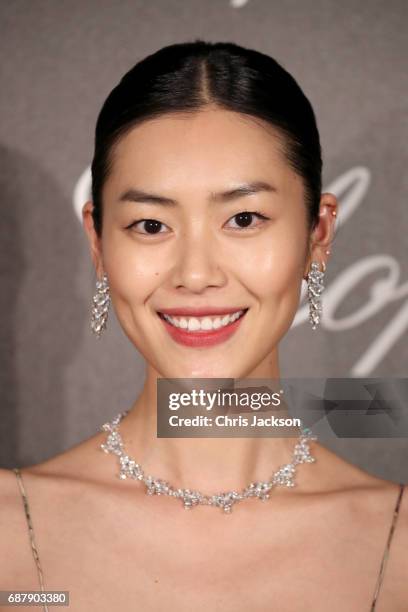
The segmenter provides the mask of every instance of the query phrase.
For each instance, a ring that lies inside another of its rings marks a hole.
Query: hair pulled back
[[[267,122],[277,130],[285,157],[290,166],[303,180],[309,230],[313,229],[318,220],[321,191],[322,162],[320,140],[315,117],[311,104],[293,77],[273,58],[258,51],[246,48],[231,42],[220,42],[214,43],[196,39],[195,41],[168,45],[145,57],[126,73],[104,102],[96,123],[94,155],[91,168],[92,176],[93,221],[98,236],[102,235],[102,189],[112,167],[114,146],[131,129],[144,121],[171,113],[194,113],[210,105],[255,117]]]

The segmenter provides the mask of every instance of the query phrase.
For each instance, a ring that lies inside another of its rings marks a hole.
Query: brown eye
[[[140,224],[144,224],[145,231],[139,231],[136,233],[148,234],[152,235],[160,233],[160,227],[165,225],[163,223],[157,220],[153,219],[140,219],[142,220],[135,221],[126,228],[130,229],[139,225]]]
[[[267,217],[258,212],[252,211],[243,211],[233,216],[231,219],[237,219],[237,223],[238,227],[233,229],[244,229],[248,228],[257,227],[257,225],[251,225],[252,220],[255,216],[262,220],[267,220]]]

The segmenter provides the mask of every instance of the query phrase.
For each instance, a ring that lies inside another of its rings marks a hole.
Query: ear
[[[94,265],[97,277],[101,279],[103,275],[104,271],[102,252],[101,240],[96,232],[92,215],[93,205],[93,201],[87,201],[84,205],[82,209],[83,226],[87,236],[89,243],[91,257]]]
[[[303,276],[306,280],[312,261],[317,261],[321,263],[327,264],[330,252],[330,247],[334,236],[335,224],[337,213],[338,203],[336,197],[330,193],[324,193],[321,197],[318,223],[313,230],[309,239],[309,250]]]

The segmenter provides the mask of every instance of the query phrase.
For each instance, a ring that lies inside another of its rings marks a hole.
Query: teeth
[[[208,316],[200,318],[196,317],[172,317],[166,314],[162,315],[168,322],[176,327],[190,331],[219,329],[217,328],[223,327],[231,323],[241,316],[244,311],[240,310],[230,315],[219,316],[214,318]]]

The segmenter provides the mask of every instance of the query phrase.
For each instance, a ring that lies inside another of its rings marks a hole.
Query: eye
[[[251,225],[251,219],[255,216],[262,220],[266,220],[270,219],[259,212],[255,211],[243,211],[230,218],[233,219],[237,218],[238,226],[233,228],[234,229],[244,230],[248,228],[251,229],[258,227],[257,225]],[[262,226],[262,223],[258,224]]]
[[[145,224],[146,231],[137,231],[136,233],[151,235],[160,233],[164,233],[159,231],[161,226],[165,225],[161,222],[154,219],[141,219],[133,222],[125,229],[130,229],[139,225],[140,224]]]
[[[258,225],[262,225],[262,223],[255,225],[251,225],[251,221],[255,216],[262,221],[270,219],[257,211],[243,211],[230,218],[233,219],[237,219],[238,226],[231,228],[235,230],[255,229]],[[140,227],[144,226],[145,231],[134,231],[143,235],[149,235],[151,236],[165,232],[160,231],[160,227],[165,227],[165,224],[155,219],[141,219],[131,223],[125,229],[131,229],[140,225]]]

